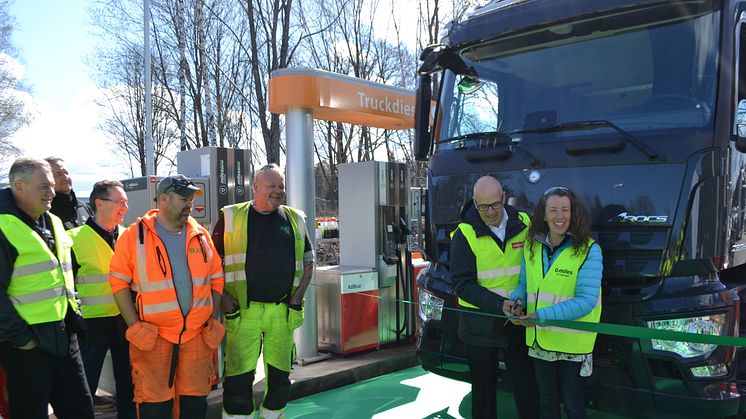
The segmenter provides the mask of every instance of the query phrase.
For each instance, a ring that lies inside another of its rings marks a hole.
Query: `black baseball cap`
[[[181,174],[177,174],[161,179],[157,185],[157,196],[169,192],[173,192],[183,197],[189,197],[193,195],[200,196],[204,195],[204,191],[193,184],[192,180]]]

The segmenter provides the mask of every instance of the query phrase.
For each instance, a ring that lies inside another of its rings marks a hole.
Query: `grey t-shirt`
[[[180,307],[183,315],[186,316],[191,308],[192,292],[192,280],[188,265],[186,249],[186,226],[184,226],[180,232],[176,233],[170,231],[165,228],[157,220],[155,222],[157,233],[165,245],[167,254],[171,267],[175,289]]]

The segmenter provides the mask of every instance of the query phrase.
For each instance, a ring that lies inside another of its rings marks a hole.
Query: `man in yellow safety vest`
[[[261,419],[274,419],[283,418],[290,391],[289,375],[294,353],[293,330],[303,323],[302,301],[313,272],[314,256],[305,225],[305,214],[301,211],[281,204],[285,197],[284,175],[276,165],[270,164],[257,171],[253,187],[254,201],[225,206],[212,236],[219,254],[224,255],[225,283],[223,308],[226,313],[226,362],[223,398],[223,419],[247,419],[253,416],[254,407],[252,388],[258,356],[262,350],[267,378],[267,389],[257,417]]]
[[[462,310],[459,316],[459,337],[465,343],[472,386],[472,417],[476,419],[497,418],[496,396],[499,359],[504,360],[508,376],[512,384],[514,400],[521,419],[538,418],[537,389],[532,364],[527,354],[524,329],[493,316],[502,313],[503,304],[518,284],[523,246],[529,225],[529,216],[504,203],[504,193],[500,182],[492,176],[483,176],[476,181],[473,188],[473,199],[465,204],[461,214],[461,222],[452,234],[450,261],[450,268],[455,291]]]
[[[72,242],[59,218],[49,212],[55,192],[53,175],[49,164],[41,159],[19,158],[12,165],[9,172],[10,187],[0,191],[0,360],[7,374],[10,417],[28,419],[47,419],[49,403],[58,419],[94,419],[91,395],[87,385],[77,339],[78,320],[70,253]]]
[[[96,392],[107,351],[111,352],[111,360],[116,388],[116,400],[118,419],[136,418],[133,400],[133,386],[130,367],[129,346],[125,336],[127,326],[122,317],[114,299],[109,281],[110,264],[117,240],[124,229],[120,224],[128,210],[128,199],[121,182],[105,180],[94,183],[89,202],[93,210],[93,216],[87,219],[84,225],[68,231],[73,240],[73,271],[86,329],[81,340],[81,351],[88,384],[96,406],[100,406],[104,403],[96,403]]]

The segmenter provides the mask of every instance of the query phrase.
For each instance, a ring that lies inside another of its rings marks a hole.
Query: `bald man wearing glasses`
[[[493,315],[503,313],[502,306],[518,284],[523,246],[530,222],[528,215],[504,203],[504,194],[500,182],[492,176],[483,176],[476,181],[473,188],[473,198],[464,205],[458,227],[451,235],[450,269],[460,308],[458,333],[466,348],[472,386],[472,417],[476,419],[497,418],[496,396],[500,359],[504,361],[509,379],[512,384],[514,400],[521,419],[538,418],[538,397],[534,371],[525,346],[525,330]]]

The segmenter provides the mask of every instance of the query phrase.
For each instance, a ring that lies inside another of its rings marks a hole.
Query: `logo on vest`
[[[572,276],[574,272],[572,270],[560,268],[555,268],[554,271],[555,274],[562,277],[570,277]]]
[[[513,249],[519,249],[524,247],[524,243],[522,242],[515,242],[517,243],[513,243],[512,246]]]
[[[189,253],[202,253],[202,248],[200,247],[191,247],[188,249]]]

